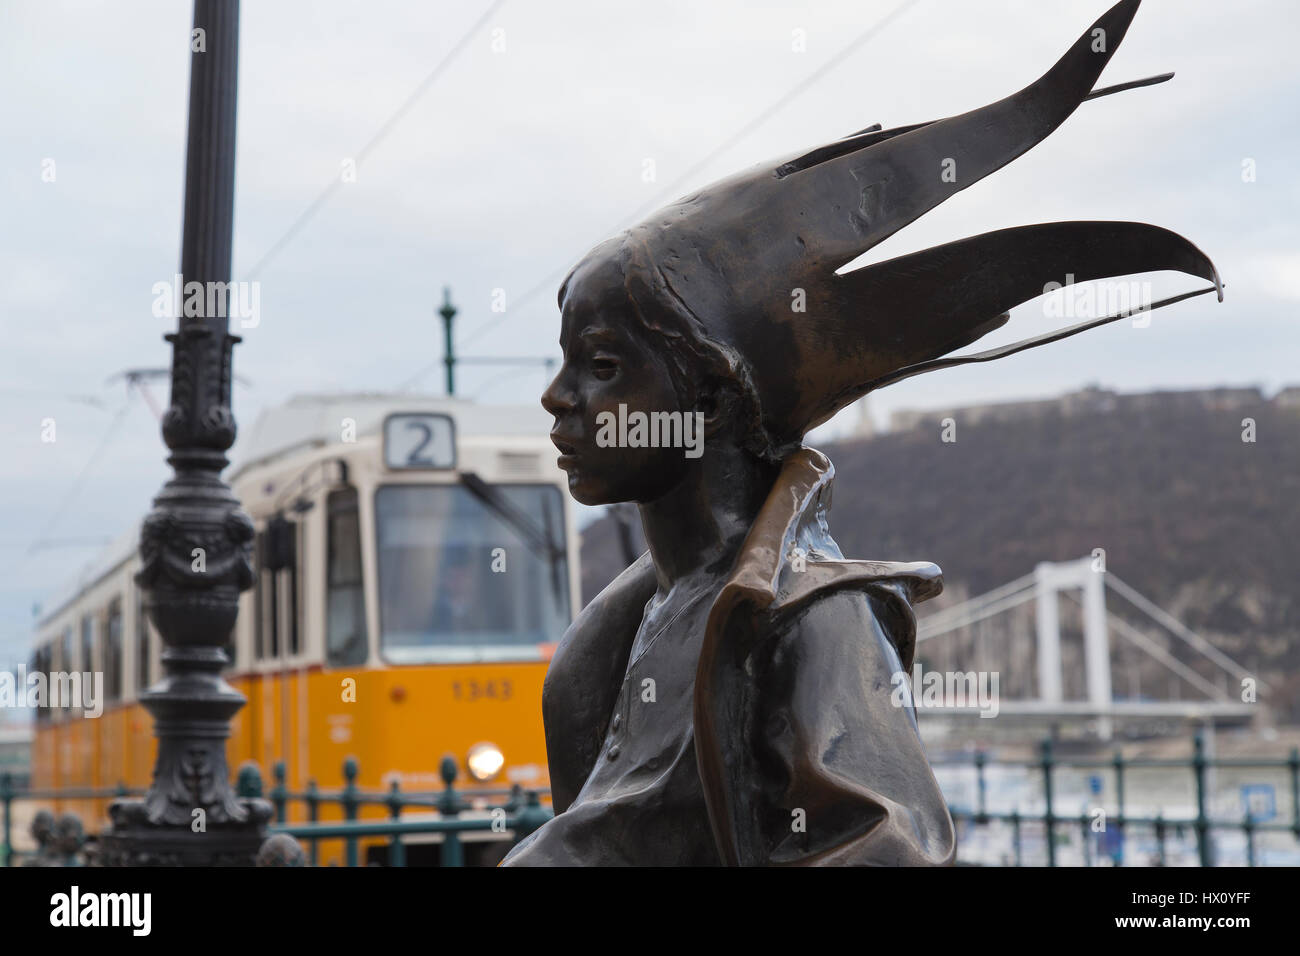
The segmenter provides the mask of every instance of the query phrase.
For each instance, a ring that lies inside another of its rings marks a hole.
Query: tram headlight
[[[485,782],[496,776],[504,766],[505,760],[501,751],[494,743],[478,743],[469,749],[466,761],[466,766],[471,777],[480,782]]]

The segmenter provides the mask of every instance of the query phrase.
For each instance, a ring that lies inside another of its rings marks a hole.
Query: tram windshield
[[[558,642],[569,622],[569,586],[562,499],[557,488],[540,485],[494,485],[486,489],[479,485],[387,485],[375,493],[382,656],[394,663],[505,659],[536,653],[537,644]]]

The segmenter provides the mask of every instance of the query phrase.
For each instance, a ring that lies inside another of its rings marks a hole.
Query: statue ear
[[[710,438],[732,432],[738,440],[744,433],[748,423],[743,420],[749,412],[737,382],[718,376],[708,376],[696,392],[693,410],[703,414],[704,437]]]
[[[708,376],[697,385],[688,407],[690,411],[702,414],[705,437],[711,437],[718,433],[726,420],[726,407],[728,403],[723,382],[715,376]]]

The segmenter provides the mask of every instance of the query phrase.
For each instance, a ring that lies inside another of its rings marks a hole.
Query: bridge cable
[[[1146,598],[1109,571],[1106,576],[1108,586],[1145,613],[1223,668],[1239,678],[1253,679],[1261,689],[1268,689],[1263,681],[1233,660],[1204,638],[1194,633],[1181,622]]]
[[[1219,687],[1176,658],[1152,639],[1114,612],[1106,611],[1107,619],[1122,637],[1144,650],[1153,658],[1175,674],[1213,698],[1217,698],[1225,702],[1231,702],[1231,698]],[[1063,592],[1067,598],[1081,609],[1084,605],[1073,593]]]

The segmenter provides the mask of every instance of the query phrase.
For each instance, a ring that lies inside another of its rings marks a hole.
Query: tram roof
[[[139,538],[139,522],[137,521],[99,552],[95,557],[85,564],[72,580],[65,580],[62,585],[53,590],[50,600],[44,604],[37,621],[37,630],[42,629],[62,613],[84,593],[132,557],[136,550]]]
[[[242,434],[238,443],[239,458],[226,479],[232,482],[242,473],[256,466],[268,463],[293,452],[338,443],[341,420],[348,418],[355,420],[357,437],[378,433],[387,415],[400,412],[444,412],[454,418],[458,435],[547,436],[552,419],[539,405],[482,405],[471,401],[423,394],[359,393],[298,395],[281,405],[262,411],[252,427]]]

